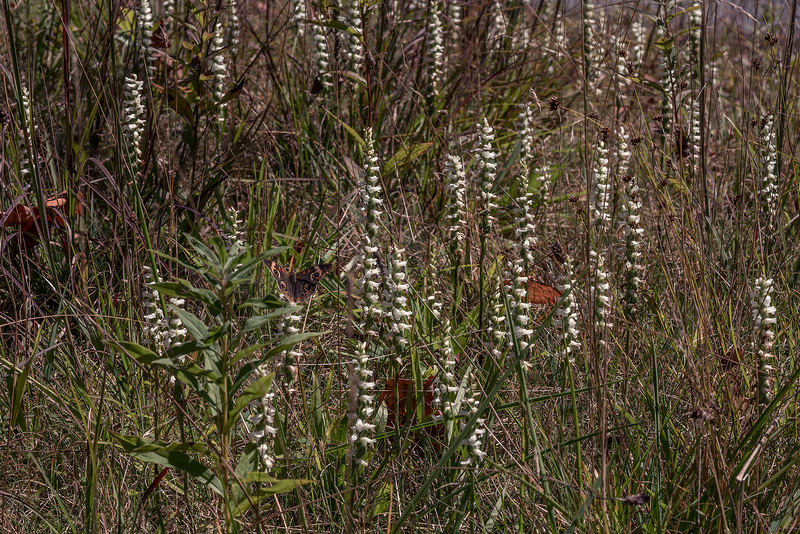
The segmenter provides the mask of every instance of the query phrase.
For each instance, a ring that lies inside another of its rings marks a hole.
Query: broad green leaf
[[[384,165],[382,172],[382,176],[387,176],[393,172],[398,168],[402,168],[411,163],[420,156],[424,154],[431,147],[433,143],[420,143],[399,149]]]
[[[267,346],[272,344],[268,342],[269,343],[264,343],[256,344],[249,346],[239,351],[232,357],[231,361],[236,362]]]
[[[269,487],[260,487],[248,496],[241,500],[233,512],[233,516],[237,517],[246,511],[254,504],[258,504],[266,498],[278,494],[289,492],[294,490],[301,485],[312,483],[313,481],[301,479],[286,479],[278,481]]]
[[[263,327],[270,319],[303,309],[299,306],[290,306],[278,309],[266,314],[252,317],[247,319],[242,329],[242,332],[248,332]]]
[[[132,356],[140,356],[147,359],[157,359],[159,356],[151,350],[141,345],[132,342],[111,340],[104,340],[105,343],[109,345],[115,346]]]
[[[161,294],[165,296],[179,297],[183,297],[187,295],[187,293],[193,289],[190,283],[184,280],[178,280],[170,282],[161,282],[149,284],[150,287],[156,290]]]
[[[201,273],[202,267],[184,262],[178,258],[175,258],[167,254],[157,250],[150,249],[149,251],[159,256],[177,264],[192,272]]]
[[[233,425],[237,423],[238,416],[241,411],[254,400],[262,398],[268,391],[273,379],[273,374],[262,377],[256,380],[237,397],[233,407],[229,412],[226,426],[222,431],[228,433]],[[236,395],[235,389],[231,394]]]
[[[154,83],[153,87],[166,97],[168,108],[173,110],[186,120],[189,124],[193,124],[193,112],[191,106],[178,87],[174,87],[166,88]]]
[[[213,267],[219,275],[223,270],[221,261],[215,252],[201,241],[191,236],[187,236],[187,239],[197,253],[206,260],[207,264]]]
[[[257,309],[274,309],[282,306],[283,302],[274,295],[270,294],[263,297],[253,298],[245,300],[245,301],[237,306],[237,310],[240,310],[246,307],[253,307]]]
[[[194,288],[185,295],[189,297],[203,302],[216,311],[221,309],[221,304],[215,293],[203,288]]]
[[[326,27],[349,33],[353,35],[361,36],[361,32],[355,28],[334,20],[326,20],[321,22],[309,21],[309,22],[318,24],[323,27]]]
[[[221,496],[225,493],[221,482],[212,471],[203,464],[190,456],[184,450],[203,454],[207,453],[202,445],[191,443],[175,443],[171,444],[134,436],[127,436],[111,432],[115,440],[127,453],[136,458],[143,461],[177,469],[186,473],[196,480]]]
[[[668,52],[673,49],[674,43],[674,37],[667,38],[665,37],[660,39],[655,42],[656,47],[657,47],[664,52]]]
[[[191,313],[179,307],[174,307],[173,310],[191,335],[198,341],[207,342],[209,336],[209,332],[205,324],[201,320]]]
[[[357,134],[355,130],[344,122],[337,116],[332,113],[326,109],[325,110],[326,112],[331,118],[340,123],[340,124],[362,147],[365,146],[364,140]]]
[[[201,351],[207,348],[207,345],[201,342],[195,341],[188,341],[172,347],[165,352],[165,356],[174,361],[178,361],[179,358],[186,355]]]
[[[264,472],[260,471],[250,471],[243,476],[243,481],[247,483],[271,483],[269,484],[280,482],[280,480],[275,478]]]
[[[251,441],[246,444],[244,449],[237,462],[235,473],[238,478],[244,481],[248,474],[258,469],[259,459],[258,448],[256,444]],[[238,503],[242,500],[243,493],[238,483],[233,484],[234,501]]]

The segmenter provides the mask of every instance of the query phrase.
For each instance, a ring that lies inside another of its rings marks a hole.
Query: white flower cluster
[[[227,210],[227,221],[225,232],[227,240],[231,243],[229,250],[229,255],[236,255],[247,246],[247,230],[246,226],[247,222],[245,214],[240,217],[237,209],[233,206],[229,206]]]
[[[632,81],[629,77],[628,62],[627,58],[628,54],[623,40],[619,38],[615,38],[614,42],[615,44],[613,49],[616,56],[616,67],[617,89],[620,97],[624,88],[631,86]]]
[[[358,35],[347,33],[347,46],[345,52],[347,64],[352,71],[358,72],[360,69],[360,60],[362,53],[362,46]],[[348,24],[356,30],[360,34],[362,29],[361,8],[359,0],[351,0],[349,6],[349,19]]]
[[[218,21],[217,27],[212,40],[212,44],[213,52],[211,69],[214,76],[213,87],[213,95],[216,101],[219,103],[217,119],[219,123],[224,122],[227,103],[222,103],[221,101],[224,95],[225,84],[228,72],[227,61],[225,51],[222,22]]]
[[[700,100],[702,97],[699,92],[696,97],[691,98],[689,114],[690,122],[691,160],[695,169],[699,169],[701,145],[700,110]]]
[[[297,28],[297,37],[302,38],[305,34],[305,22],[307,18],[306,0],[297,0],[296,4],[293,11],[293,20]]]
[[[610,208],[610,186],[608,150],[603,139],[601,138],[598,145],[595,158],[593,177],[592,200],[593,207],[592,216],[592,221],[598,230],[605,228],[611,219]]]
[[[449,39],[450,43],[454,46],[459,44],[460,36],[460,29],[462,21],[462,9],[461,0],[449,0],[448,5],[448,15],[450,22],[451,30],[450,28]]]
[[[594,303],[595,325],[600,345],[605,345],[605,330],[613,326],[610,320],[609,316],[611,301],[611,289],[608,280],[608,274],[605,270],[605,264],[603,256],[599,254],[594,250],[590,250],[590,272],[593,276],[591,291],[591,297]]]
[[[140,146],[141,140],[144,134],[145,124],[145,108],[142,102],[143,81],[137,79],[136,73],[130,76],[125,78],[125,93],[124,116],[123,134],[126,147],[128,152],[131,156],[132,178],[137,178],[142,152]]]
[[[519,129],[519,135],[521,139],[521,162],[525,175],[533,168],[533,163],[535,155],[535,141],[533,129],[534,118],[533,105],[530,101],[520,105],[521,111],[521,121]]]
[[[318,21],[311,25],[312,35],[314,43],[314,55],[317,65],[318,71],[318,75],[324,87],[330,87],[331,85],[329,70],[330,63],[330,58],[327,39],[324,29]]]
[[[771,113],[763,122],[763,126],[761,132],[762,145],[760,150],[763,164],[762,170],[761,193],[763,209],[768,216],[774,214],[777,210],[779,198],[779,188],[776,174],[777,164],[775,137],[775,132],[773,126],[773,116]]]
[[[275,381],[280,383],[285,390],[289,393],[294,393],[296,390],[293,386],[298,373],[297,361],[295,357],[298,353],[294,350],[289,351],[283,351],[277,356],[275,366],[276,372]],[[274,330],[274,337],[286,336],[299,333],[300,329],[298,326],[303,317],[289,313],[282,315],[276,324]]]
[[[383,200],[380,196],[382,189],[380,183],[378,160],[375,151],[372,129],[368,129],[365,136],[366,148],[364,159],[364,180],[361,185],[361,208],[364,215],[365,228],[361,244],[361,267],[364,271],[360,284],[362,295],[362,330],[365,335],[372,336],[378,335],[372,328],[374,320],[382,316],[379,290],[381,282],[381,273],[377,258],[378,248],[376,244],[378,236],[380,219],[382,215]]]
[[[451,420],[453,417],[453,402],[456,394],[459,388],[453,385],[455,382],[455,369],[456,363],[454,355],[452,330],[449,321],[445,321],[442,331],[442,343],[440,351],[441,357],[440,365],[442,373],[436,379],[434,386],[434,398],[431,405],[435,408],[440,408],[440,413],[434,414],[431,419],[438,422]]]
[[[232,0],[229,8],[230,10],[230,23],[229,27],[230,33],[229,32],[230,41],[233,45],[231,54],[234,58],[236,55],[236,46],[239,40],[239,35],[241,31],[241,22],[239,16],[239,9],[236,0]]]
[[[435,293],[426,297],[426,303],[429,310],[434,319],[439,320],[441,319],[441,310],[443,306],[442,303],[437,300],[438,292],[439,291],[435,291]]]
[[[692,9],[689,13],[689,23],[690,29],[689,33],[691,45],[691,56],[690,60],[696,68],[699,68],[700,52],[699,46],[700,47],[702,32],[703,1],[695,0],[691,4]],[[699,71],[694,75],[699,78]]]
[[[257,445],[259,456],[264,468],[264,472],[268,473],[275,464],[275,459],[272,455],[272,441],[277,432],[275,425],[275,418],[276,410],[274,407],[274,399],[275,395],[272,384],[269,391],[260,399],[254,402],[251,410],[250,421],[253,427],[249,434],[250,440]],[[255,370],[254,374],[256,378],[260,378],[268,374],[268,369],[266,365],[261,365]]]
[[[512,32],[512,48],[515,50],[526,51],[531,41],[531,25],[527,22],[525,14],[526,8],[524,2],[520,8],[519,7],[516,20],[519,28]]]
[[[510,344],[510,335],[507,329],[505,307],[502,301],[502,296],[500,293],[491,308],[489,319],[490,322],[487,331],[490,340],[492,356],[495,360],[499,362]]]
[[[625,245],[625,257],[626,313],[630,314],[634,305],[638,302],[638,290],[642,281],[641,277],[643,269],[641,262],[641,241],[645,232],[641,224],[641,217],[640,212],[642,204],[637,183],[635,177],[629,176],[625,190],[625,199],[622,204],[621,220]],[[621,161],[626,161],[631,154],[623,147],[620,152]],[[621,166],[621,173],[624,179],[624,172],[628,166]]]
[[[529,345],[528,340],[533,332],[528,326],[530,318],[529,311],[531,304],[524,301],[527,295],[528,277],[523,267],[524,263],[522,259],[518,259],[513,261],[509,260],[505,277],[511,280],[511,284],[506,287],[507,295],[507,303],[509,307],[509,313],[513,320],[514,333],[521,351],[526,350]]]
[[[534,260],[533,249],[537,242],[534,205],[534,194],[530,192],[529,173],[533,160],[534,153],[532,125],[533,105],[528,103],[522,106],[522,123],[520,129],[520,134],[522,138],[522,162],[519,183],[517,189],[517,226],[515,230],[517,246],[521,249],[520,256],[523,260],[525,272],[532,266]],[[542,191],[546,191],[546,185],[541,184]],[[543,173],[546,181],[547,175]]]
[[[426,48],[429,52],[430,58],[430,62],[428,70],[430,93],[431,97],[438,95],[438,88],[439,76],[442,71],[442,59],[444,55],[444,34],[440,1],[438,0],[432,0],[430,9],[428,23]]]
[[[496,162],[497,154],[494,150],[492,144],[495,138],[493,128],[489,125],[488,120],[484,118],[483,124],[478,123],[479,141],[479,148],[476,158],[478,167],[480,190],[480,198],[483,210],[483,233],[487,234],[496,220],[494,216],[497,206],[495,202],[497,197],[491,190],[495,183],[496,179],[497,164]]]
[[[458,251],[465,238],[464,228],[466,217],[466,206],[465,201],[467,185],[466,174],[463,168],[460,158],[452,155],[448,155],[445,161],[446,184],[445,189],[447,196],[447,212],[446,219],[450,236],[450,240],[451,249]]]
[[[579,314],[577,301],[575,293],[575,283],[572,258],[567,256],[564,263],[564,281],[558,288],[566,295],[556,313],[553,322],[554,326],[560,329],[560,336],[562,344],[561,355],[564,362],[574,365],[574,353],[580,349],[578,322]]]
[[[672,123],[674,114],[673,100],[676,96],[675,94],[674,61],[671,57],[671,54],[667,52],[662,52],[662,71],[661,86],[666,89],[662,109],[662,113],[665,117],[663,121],[665,131],[669,129],[669,125]],[[663,39],[667,38],[666,23],[660,18],[656,23],[656,39]]]
[[[589,92],[594,94],[600,97],[600,88],[598,82],[600,71],[598,67],[600,62],[600,55],[597,49],[597,45],[595,37],[595,29],[598,28],[598,22],[595,17],[595,10],[591,0],[584,0],[583,14],[584,14],[583,24],[584,38],[584,74],[587,86]]]
[[[148,76],[152,77],[154,73],[154,60],[155,50],[152,45],[153,25],[154,27],[151,6],[149,0],[140,0],[136,14],[137,22],[141,36],[141,45],[142,54]]]
[[[631,26],[631,31],[634,43],[634,44],[631,50],[630,61],[634,68],[634,72],[630,72],[630,75],[641,75],[643,60],[644,62],[645,45],[649,37],[645,32],[645,27],[641,17],[635,16]]]
[[[466,447],[470,455],[459,463],[463,466],[477,465],[482,461],[486,454],[482,449],[484,437],[487,431],[485,427],[485,419],[478,417],[469,437],[461,442],[461,445]],[[475,377],[470,376],[470,385],[465,392],[461,405],[461,409],[459,414],[461,418],[460,427],[462,432],[465,430],[468,420],[477,412],[480,401],[479,396],[472,386]]]
[[[26,86],[22,86],[21,96],[20,94],[19,112],[24,115],[25,126],[29,134],[28,137],[31,142],[31,148],[33,149],[33,135],[35,129],[32,117],[32,110],[30,102],[29,92]],[[19,133],[19,160],[20,178],[24,179],[29,176],[32,170],[31,160],[28,155],[28,146],[25,140],[24,132],[20,128]]]
[[[390,259],[387,269],[386,289],[384,293],[384,302],[385,314],[390,331],[389,337],[394,347],[394,357],[397,364],[401,365],[401,359],[408,342],[404,333],[412,328],[408,318],[413,314],[408,308],[408,299],[407,294],[409,286],[406,280],[406,274],[405,270],[407,262],[404,258],[405,250],[393,246],[390,255]]]
[[[503,45],[503,41],[508,33],[508,26],[506,20],[503,6],[501,0],[495,0],[492,5],[492,19],[493,23],[490,37],[493,49],[501,49]]]
[[[751,295],[751,308],[753,320],[753,338],[752,345],[758,359],[759,371],[759,385],[760,403],[770,403],[775,382],[775,357],[771,352],[773,347],[775,334],[771,327],[777,323],[776,315],[776,309],[772,304],[773,280],[760,277],[755,281],[755,288]]]
[[[351,363],[352,367],[349,378],[350,386],[350,400],[348,412],[348,418],[350,423],[349,442],[351,446],[348,452],[348,456],[355,466],[363,466],[367,464],[366,457],[368,450],[375,442],[372,436],[375,428],[374,424],[368,422],[373,414],[374,393],[375,383],[372,379],[374,372],[368,369],[368,359],[365,342],[357,342],[354,358]]]
[[[145,310],[144,319],[146,323],[142,333],[142,340],[147,344],[151,345],[160,353],[174,346],[178,346],[185,340],[187,332],[178,316],[173,313],[171,317],[167,318],[162,310],[158,291],[149,286],[155,280],[150,266],[145,265],[142,267],[146,285],[142,293],[142,305]],[[183,307],[185,300],[172,297],[167,302],[176,307]],[[183,363],[186,356],[182,355],[177,363]]]

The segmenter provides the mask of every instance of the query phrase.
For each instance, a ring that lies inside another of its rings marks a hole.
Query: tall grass
[[[789,532],[800,524],[800,448],[797,399],[798,196],[795,9],[778,3],[688,1],[628,2],[415,1],[341,2],[229,0],[4,2],[3,7],[0,203],[0,417],[0,532]],[[296,274],[311,265],[334,263],[333,272],[315,283],[313,300],[283,302],[265,258]]]

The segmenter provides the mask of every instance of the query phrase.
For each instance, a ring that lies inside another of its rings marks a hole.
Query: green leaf
[[[280,482],[280,480],[270,476],[268,474],[261,471],[250,471],[243,476],[243,481],[247,483],[271,483],[269,484]]]
[[[191,298],[196,299],[207,304],[210,307],[217,310],[221,310],[221,304],[218,299],[216,294],[209,290],[202,288],[194,288],[185,295]]]
[[[358,73],[351,71],[345,71],[342,73],[344,77],[349,78],[364,87],[368,86],[367,85],[366,79]]]
[[[191,106],[178,87],[165,88],[157,84],[153,84],[153,87],[166,97],[167,104],[166,107],[173,110],[187,121],[191,125],[194,121],[193,114]]]
[[[187,239],[197,253],[199,255],[206,260],[206,263],[214,268],[217,274],[221,275],[223,271],[222,264],[219,258],[215,252],[201,241],[191,236],[187,236]]]
[[[209,336],[209,332],[205,324],[201,320],[191,313],[179,307],[173,307],[173,310],[191,335],[198,341],[207,342]]]
[[[187,295],[187,293],[193,289],[192,285],[186,280],[179,279],[172,282],[161,282],[148,284],[150,287],[156,290],[161,294],[165,296],[179,297],[183,297]]]
[[[319,23],[315,21],[308,21],[310,22],[317,23],[321,26],[330,28],[349,33],[353,35],[360,36],[361,32],[355,28],[334,20],[326,20]]]
[[[175,258],[169,255],[157,250],[149,249],[149,252],[159,256],[177,264],[192,272],[200,273],[203,267],[184,262],[178,258]]]
[[[271,319],[303,308],[299,306],[292,306],[275,310],[269,313],[262,315],[252,317],[247,319],[242,329],[242,332],[248,332],[262,327]]]
[[[177,469],[186,473],[196,480],[221,496],[225,493],[221,482],[208,467],[191,457],[184,451],[188,451],[203,454],[208,454],[202,444],[190,443],[168,443],[135,436],[128,436],[111,432],[115,440],[123,449],[126,453],[140,460]]]
[[[233,425],[237,423],[238,416],[241,411],[254,400],[262,398],[269,390],[274,374],[261,377],[255,381],[237,397],[233,407],[229,412],[228,420],[222,432],[228,433]],[[237,394],[234,389],[233,395]]]
[[[337,116],[332,113],[326,108],[325,111],[331,118],[340,123],[340,124],[362,147],[365,146],[364,140],[358,135],[354,129],[345,123]]]
[[[270,294],[263,297],[253,298],[245,300],[245,301],[237,306],[237,310],[240,310],[246,307],[253,307],[257,309],[274,309],[282,306],[283,302],[274,295]]]
[[[233,512],[233,516],[237,517],[249,509],[253,505],[259,503],[269,496],[292,491],[302,485],[312,483],[313,481],[301,479],[284,479],[276,482],[269,487],[260,487],[248,496],[241,500]]]
[[[387,176],[399,168],[405,167],[422,155],[434,144],[432,143],[420,143],[399,149],[384,165],[382,172],[382,176]]]
[[[163,358],[158,354],[147,348],[135,343],[130,342],[106,339],[104,343],[113,347],[122,353],[132,358],[143,365],[149,367],[154,366],[169,367],[173,363],[167,358]]]
[[[668,52],[673,49],[674,43],[674,37],[665,37],[656,41],[655,44],[658,48],[664,52]]]
[[[271,341],[266,343],[261,343],[252,345],[244,348],[239,351],[232,357],[231,362],[235,362],[267,346],[271,345]]]

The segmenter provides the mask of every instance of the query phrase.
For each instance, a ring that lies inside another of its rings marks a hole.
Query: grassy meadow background
[[[800,528],[800,440],[797,344],[800,209],[797,149],[798,132],[796,2],[637,1],[399,0],[366,1],[150,0],[2,0],[0,210],[0,532],[791,532]],[[300,275],[284,279],[289,295],[316,288],[314,300],[287,303],[268,267],[269,260]],[[317,281],[313,266],[330,263],[331,272]]]

